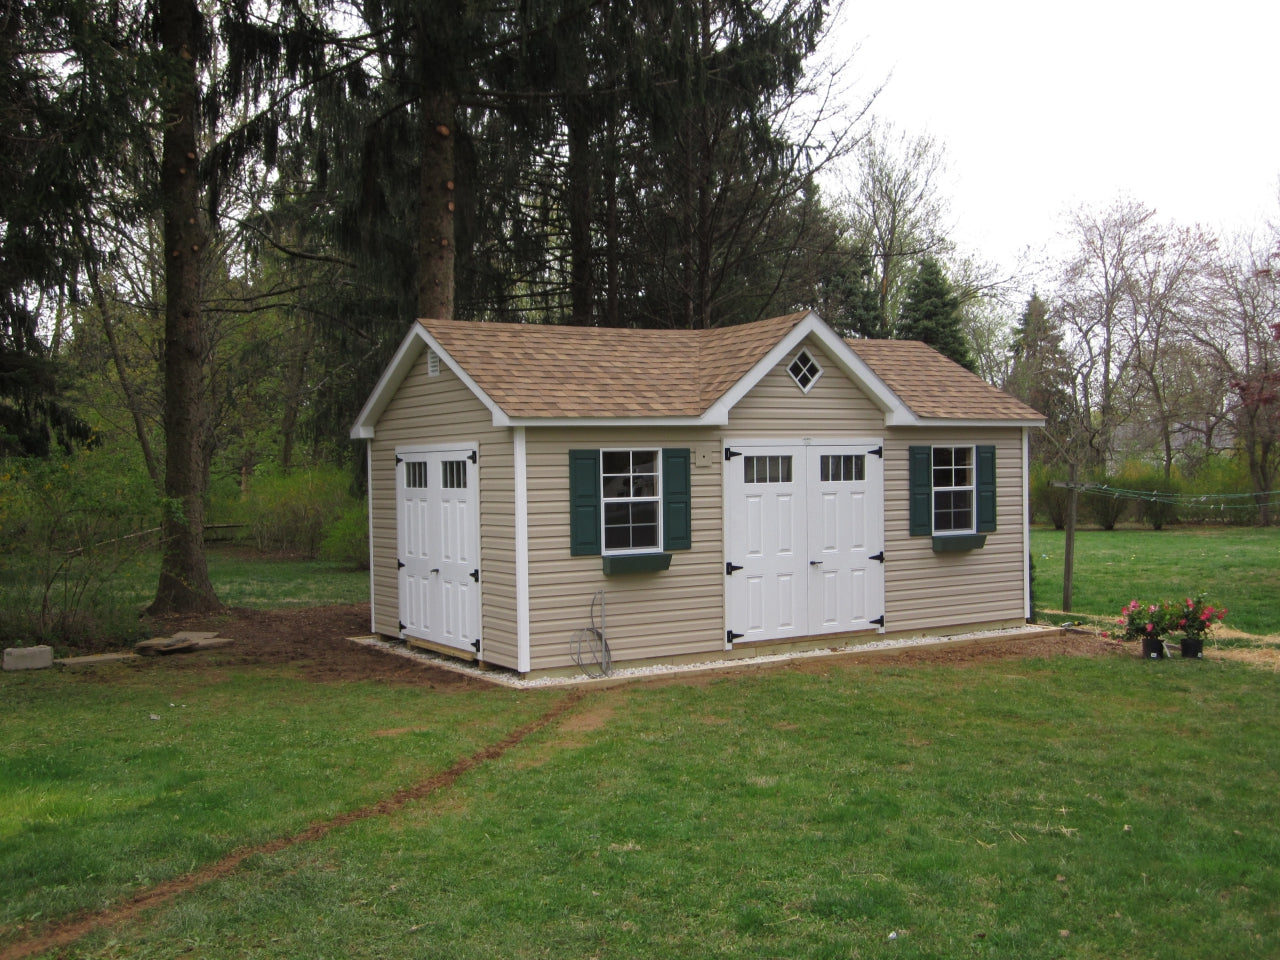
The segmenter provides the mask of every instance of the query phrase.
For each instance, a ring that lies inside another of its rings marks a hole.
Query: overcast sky
[[[1062,227],[1062,213],[1083,203],[1102,208],[1123,195],[1155,207],[1161,219],[1225,229],[1251,226],[1276,215],[1280,151],[1280,9],[1276,0],[1225,0],[1197,5],[1124,0],[1049,3],[1032,0],[903,0],[877,3],[847,0],[835,42],[862,45],[852,64],[864,90],[889,77],[872,111],[912,133],[929,132],[945,144],[949,168],[944,190],[949,199],[956,240],[994,262],[1011,267],[1024,247],[1044,247]]]

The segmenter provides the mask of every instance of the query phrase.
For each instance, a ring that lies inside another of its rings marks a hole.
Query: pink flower
[[[1102,631],[1101,636],[1105,639],[1109,639],[1111,634],[1107,631]]]
[[[1148,612],[1152,613],[1156,612],[1157,608],[1158,607],[1154,604],[1153,604],[1148,607]]]
[[[1184,618],[1179,621],[1178,627],[1179,625],[1180,629],[1181,627],[1185,627],[1187,620]]]
[[[1145,628],[1146,632],[1152,632],[1154,629],[1154,624],[1149,622],[1145,624]]]

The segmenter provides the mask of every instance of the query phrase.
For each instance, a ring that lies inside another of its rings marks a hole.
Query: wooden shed
[[[830,646],[868,637],[955,633],[1023,624],[1030,614],[1027,449],[1028,430],[1044,425],[1042,416],[919,342],[843,340],[813,312],[714,330],[635,330],[423,320],[413,325],[358,417],[351,436],[367,441],[373,632],[525,674],[571,669],[577,644],[605,610],[604,636],[614,663],[724,658],[781,646]]]

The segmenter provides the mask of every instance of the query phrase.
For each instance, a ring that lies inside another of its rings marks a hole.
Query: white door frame
[[[398,608],[401,636],[481,656],[481,595],[480,576],[478,443],[444,443],[396,447],[396,517],[398,572]],[[415,481],[426,486],[407,487],[411,464],[425,465],[415,469]]]
[[[784,640],[884,627],[884,503],[883,440],[878,438],[726,439],[723,483],[726,645],[753,640]],[[739,456],[791,456],[792,483],[746,483],[742,476],[744,461]],[[820,466],[823,454],[860,456],[865,478],[854,485],[821,481]],[[759,494],[747,500],[748,491]]]

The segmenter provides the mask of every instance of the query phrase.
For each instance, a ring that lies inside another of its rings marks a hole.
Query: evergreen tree
[[[931,257],[925,257],[907,287],[898,325],[898,338],[923,341],[967,369],[974,369],[970,349],[962,330],[959,298],[938,262]]]
[[[1046,417],[1044,436],[1038,430],[1032,434],[1031,442],[1038,459],[1057,459],[1069,437],[1073,406],[1070,365],[1062,344],[1062,336],[1045,301],[1033,292],[1012,335],[1010,343],[1010,371],[1003,388]]]
[[[48,336],[46,304],[74,299],[79,266],[96,253],[84,244],[96,211],[101,214],[125,150],[132,109],[127,79],[147,74],[148,61],[137,49],[137,23],[129,10],[82,0],[52,0],[7,5],[0,27],[0,167],[6,179],[0,194],[0,454],[46,455],[54,441],[65,447],[89,438],[88,428],[61,398],[55,354],[62,331],[57,325]]]

